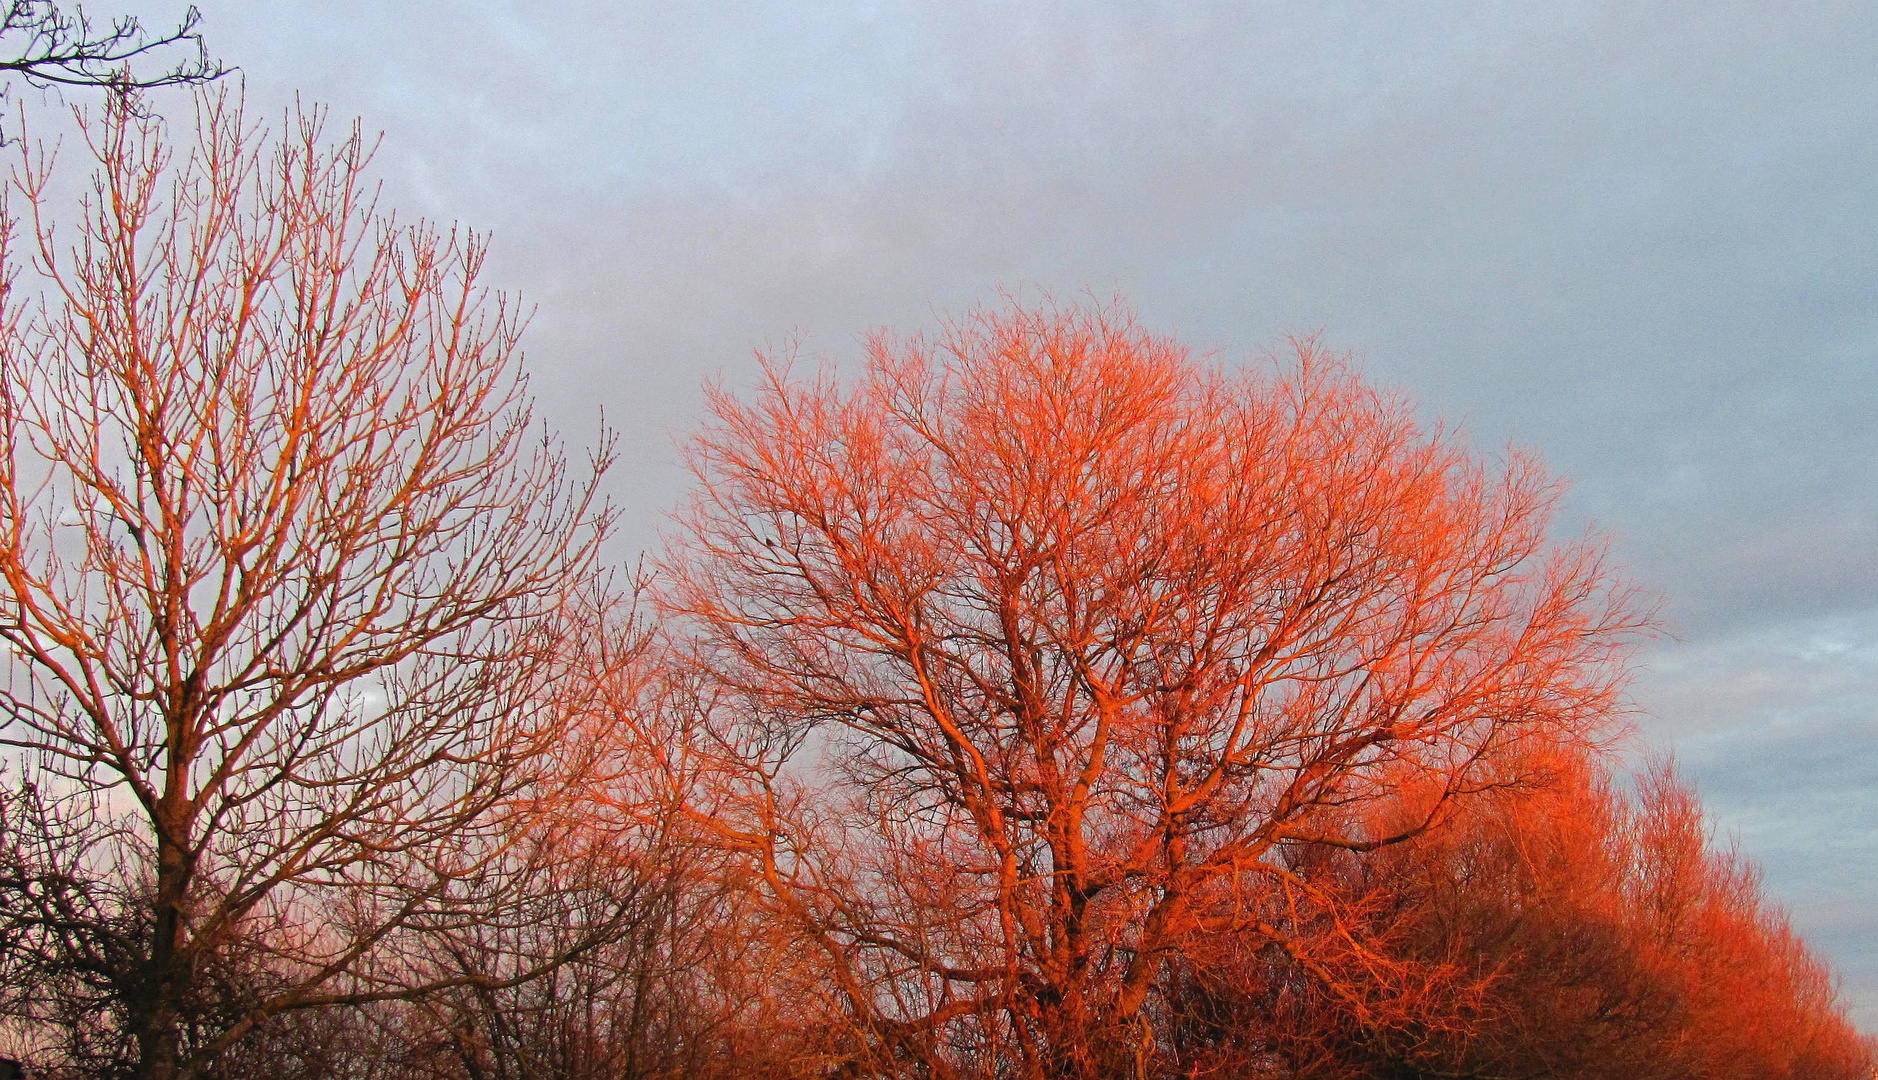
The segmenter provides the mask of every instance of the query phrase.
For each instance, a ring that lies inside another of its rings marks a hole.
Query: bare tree
[[[499,973],[463,969],[424,977],[425,936],[521,916],[531,892],[561,882],[540,817],[572,776],[562,741],[579,688],[557,677],[572,597],[594,596],[593,557],[612,514],[593,498],[608,449],[580,471],[532,423],[516,345],[522,322],[513,302],[480,286],[482,240],[380,215],[364,176],[372,148],[356,126],[329,139],[322,112],[301,113],[271,135],[226,94],[198,97],[193,145],[177,149],[163,124],[116,101],[83,132],[98,169],[84,203],[65,212],[51,204],[49,158],[23,143],[14,178],[25,227],[6,224],[0,346],[0,638],[7,648],[1,743],[24,753],[49,814],[66,823],[103,822],[120,839],[88,867],[115,890],[100,901],[133,961],[109,992],[136,1076],[200,1075],[223,1051],[281,1012],[416,996],[444,986],[522,982],[583,947],[568,941]],[[257,971],[230,1002],[202,1006],[209,971]]]
[[[80,5],[64,10],[50,0],[5,0],[0,12],[0,71],[16,74],[35,87],[64,86],[101,87],[122,91],[213,81],[226,70],[209,58],[199,30],[201,14],[191,5],[173,30],[151,33],[135,15],[115,18],[107,26],[95,24]],[[133,70],[136,65],[147,60],[160,60],[166,65],[153,72]],[[182,58],[170,61],[165,58],[180,54]]]
[[[715,394],[717,425],[696,444],[701,487],[670,565],[669,610],[698,628],[701,660],[726,687],[726,753],[746,767],[748,799],[714,814],[724,844],[745,851],[761,889],[819,957],[847,1013],[845,1067],[859,1072],[1042,1076],[1130,1075],[1159,1069],[1164,974],[1201,936],[1234,930],[1295,948],[1287,926],[1262,918],[1272,888],[1309,896],[1316,885],[1289,854],[1311,846],[1366,854],[1413,837],[1470,794],[1523,781],[1514,750],[1533,740],[1584,740],[1608,729],[1622,641],[1639,625],[1591,546],[1547,547],[1551,483],[1526,458],[1490,468],[1307,345],[1275,378],[1203,368],[1117,310],[1012,307],[952,325],[936,340],[875,338],[859,385],[796,381],[775,367],[754,405]],[[1416,811],[1383,831],[1357,810],[1382,800]]]
[[[579,715],[562,750],[576,759],[567,791],[538,821],[545,840],[565,855],[548,866],[556,884],[536,891],[531,919],[469,924],[426,938],[424,965],[435,979],[457,972],[496,972],[593,941],[575,960],[535,981],[505,986],[473,981],[409,1007],[380,1010],[408,1075],[440,1079],[583,1080],[767,1075],[764,1066],[776,1060],[774,1027],[761,1022],[774,1011],[771,972],[782,962],[763,914],[721,851],[699,840],[700,825],[693,816],[715,760],[705,753],[696,681],[669,667],[633,625],[609,629],[591,621],[567,642],[562,666],[578,687]]]
[[[1664,765],[1629,784],[1617,780],[1592,756],[1558,755],[1551,760],[1554,782],[1539,790],[1501,792],[1471,803],[1438,830],[1365,861],[1337,851],[1319,852],[1319,887],[1365,923],[1366,956],[1334,958],[1322,975],[1250,938],[1224,936],[1185,988],[1185,1010],[1210,1021],[1193,1027],[1184,1059],[1204,1072],[1237,1075],[1274,1060],[1287,1075],[1355,1079],[1386,1076],[1557,1077],[1657,1080],[1685,1077],[1857,1080],[1871,1076],[1875,1046],[1852,1027],[1826,967],[1798,940],[1737,853],[1712,846],[1693,795]],[[1371,1008],[1377,996],[1395,990],[1372,976],[1377,969],[1442,970],[1448,1000]]]

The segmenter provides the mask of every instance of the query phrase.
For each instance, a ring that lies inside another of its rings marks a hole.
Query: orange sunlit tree
[[[1182,964],[1174,997],[1180,1057],[1206,1075],[1278,1074],[1354,1080],[1383,1076],[1546,1076],[1647,1080],[1696,1076],[1745,1080],[1865,1080],[1873,1067],[1873,1047],[1851,1027],[1828,972],[1760,893],[1755,873],[1732,850],[1713,848],[1693,794],[1665,766],[1628,782],[1616,779],[1595,756],[1555,752],[1533,765],[1549,775],[1543,787],[1498,791],[1461,808],[1437,829],[1365,861],[1333,849],[1299,854],[1331,901],[1310,915],[1317,949],[1337,978],[1324,978],[1256,934],[1223,934]],[[1354,939],[1365,946],[1361,957],[1335,951]],[[1345,915],[1341,934],[1331,924],[1330,911]]]
[[[743,770],[743,799],[713,813],[720,842],[742,853],[776,916],[818,957],[843,1019],[826,1036],[828,1059],[868,1074],[1120,1076],[1164,1070],[1169,966],[1209,935],[1250,933],[1292,948],[1302,922],[1273,913],[1273,891],[1306,905],[1336,900],[1288,856],[1307,847],[1369,854],[1413,838],[1477,793],[1523,783],[1524,747],[1587,741],[1608,730],[1623,643],[1641,625],[1592,546],[1547,544],[1553,485],[1527,457],[1484,462],[1306,342],[1293,360],[1259,373],[1202,365],[1116,308],[1007,305],[951,324],[935,338],[873,338],[866,372],[851,388],[772,363],[754,401],[714,393],[715,422],[693,451],[701,485],[669,563],[668,611],[697,633],[696,657],[717,682],[724,758]],[[1398,809],[1385,830],[1362,807],[1386,802]]]
[[[529,819],[566,776],[560,747],[569,714],[552,677],[568,598],[582,594],[610,514],[593,500],[595,471],[576,469],[532,425],[515,343],[522,324],[512,303],[481,287],[482,241],[381,216],[364,173],[372,148],[356,126],[330,139],[320,112],[299,113],[273,134],[244,115],[237,96],[200,96],[191,140],[177,146],[166,125],[119,100],[82,130],[97,171],[82,205],[62,221],[48,157],[21,139],[0,267],[0,639],[7,647],[0,742],[23,752],[26,784],[11,801],[5,848],[8,938],[0,1004],[68,1066],[143,1077],[194,1075],[281,1014],[522,981],[583,947],[557,931],[549,951],[496,972],[430,965],[434,942],[466,929],[571,923],[595,889]]]

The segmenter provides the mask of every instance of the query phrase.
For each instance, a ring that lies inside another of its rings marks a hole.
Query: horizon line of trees
[[[20,138],[0,232],[0,742],[12,756],[0,797],[0,1049],[45,1077],[752,1077],[1871,1078],[1875,1050],[1746,861],[1713,843],[1694,795],[1666,764],[1628,778],[1613,760],[1626,653],[1651,620],[1598,543],[1547,539],[1559,486],[1529,457],[1484,458],[1306,340],[1288,358],[1245,370],[1199,363],[1122,307],[1004,299],[921,337],[871,337],[865,371],[848,382],[771,357],[752,396],[714,387],[676,537],[643,574],[610,572],[601,551],[618,515],[598,494],[611,438],[580,460],[533,420],[518,344],[525,317],[481,282],[484,240],[383,213],[367,178],[372,142],[308,109],[271,131],[227,92],[200,91],[184,137],[122,93],[80,123],[95,175],[77,206],[60,205],[50,158]]]

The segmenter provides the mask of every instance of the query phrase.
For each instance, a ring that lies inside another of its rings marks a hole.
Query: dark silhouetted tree
[[[0,5],[0,72],[12,73],[34,87],[101,87],[122,93],[165,86],[209,82],[221,76],[225,69],[209,58],[200,34],[201,13],[191,5],[174,28],[152,34],[137,16],[117,17],[107,25],[95,23],[78,4],[64,9],[49,0],[5,0]]]

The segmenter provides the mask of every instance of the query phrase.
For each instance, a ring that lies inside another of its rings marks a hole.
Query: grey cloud
[[[794,4],[445,3],[298,5],[204,2],[212,43],[247,71],[251,98],[274,107],[298,89],[388,132],[381,160],[391,206],[495,230],[491,279],[540,305],[528,344],[547,409],[579,436],[602,403],[627,440],[617,490],[637,521],[626,546],[652,543],[652,522],[683,486],[672,443],[695,420],[704,376],[748,377],[750,349],[802,332],[809,351],[852,358],[855,333],[877,325],[915,329],[1006,284],[1129,294],[1150,324],[1235,358],[1316,329],[1488,446],[1531,445],[1574,482],[1562,529],[1606,528],[1642,583],[1663,593],[1673,631],[1638,690],[1648,737],[1677,746],[1725,826],[1768,868],[1768,883],[1847,973],[1869,1028],[1878,1019],[1878,870],[1871,644],[1878,639],[1878,308],[1878,8],[1862,3],[1446,3],[1391,10],[1365,4],[865,4],[808,11]]]

